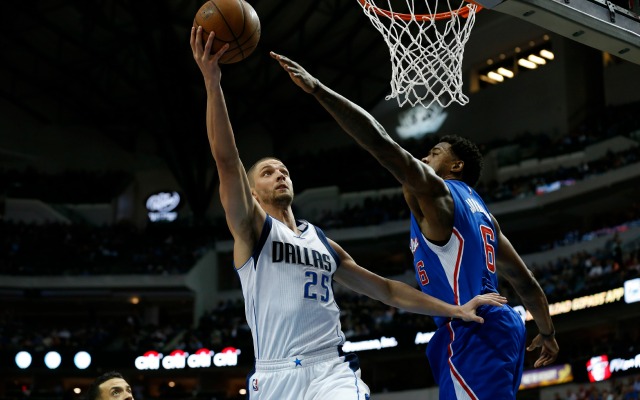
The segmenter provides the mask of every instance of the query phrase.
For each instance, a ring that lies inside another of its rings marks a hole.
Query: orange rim
[[[433,14],[415,14],[397,13],[382,9],[370,3],[366,0],[358,0],[361,5],[368,9],[372,9],[377,14],[392,19],[400,19],[406,21],[410,21],[415,17],[416,20],[437,20],[450,19],[454,14],[464,18],[468,17],[471,10],[470,5],[472,4],[477,6],[476,12],[480,11],[483,7],[471,0],[465,0],[469,3],[455,10]]]

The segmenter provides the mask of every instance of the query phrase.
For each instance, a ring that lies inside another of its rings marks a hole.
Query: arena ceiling
[[[88,124],[97,127],[126,147],[132,147],[136,131],[149,129],[163,141],[174,136],[184,138],[191,130],[202,129],[204,117],[204,92],[201,75],[193,61],[189,45],[189,34],[193,19],[203,0],[39,0],[28,2],[13,0],[1,4],[0,51],[0,95],[42,123],[66,125]],[[250,0],[261,20],[262,34],[257,51],[242,62],[223,66],[223,86],[234,126],[258,122],[275,136],[327,117],[326,113],[294,86],[268,53],[273,50],[298,60],[329,84],[339,86],[346,95],[365,107],[372,107],[388,92],[390,68],[385,43],[362,12],[356,0],[293,1],[289,0]]]
[[[194,210],[203,210],[210,200],[215,183],[200,172],[211,166],[211,158],[204,131],[206,97],[202,77],[192,57],[188,36],[194,17],[204,0],[36,0],[29,2],[10,0],[0,4],[0,97],[45,126],[89,126],[109,137],[126,151],[136,153],[141,132],[155,138],[158,151],[180,183]],[[308,69],[364,107],[369,108],[378,103],[388,91],[390,74],[387,48],[378,32],[372,27],[356,0],[250,0],[261,20],[261,39],[255,52],[242,62],[223,66],[223,86],[231,119],[236,130],[257,123],[277,140],[304,130],[310,125],[330,118],[312,97],[303,94],[269,55],[272,50],[298,60]],[[12,111],[0,110],[5,115]]]

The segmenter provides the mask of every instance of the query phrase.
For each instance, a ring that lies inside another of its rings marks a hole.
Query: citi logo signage
[[[156,370],[163,369],[167,370],[182,369],[187,369],[208,368],[212,366],[218,367],[233,366],[237,365],[238,356],[242,351],[233,347],[227,347],[217,353],[206,348],[202,348],[191,354],[182,350],[175,350],[166,355],[153,350],[148,351],[135,359],[135,368],[139,370]]]

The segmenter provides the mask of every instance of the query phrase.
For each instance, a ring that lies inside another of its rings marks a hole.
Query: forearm
[[[499,270],[503,271],[505,277],[516,291],[526,309],[531,313],[541,333],[546,334],[553,333],[554,329],[549,310],[547,299],[542,289],[532,273],[518,254],[513,246],[501,230],[498,222],[492,215],[492,220],[498,232],[498,245],[501,250],[498,254],[497,259]]]
[[[206,121],[208,137],[211,150],[215,160],[219,168],[230,163],[235,165],[239,160],[239,154],[237,149],[231,124],[228,115],[223,92],[219,84],[207,84],[207,106]]]
[[[389,280],[389,296],[384,303],[410,312],[432,316],[447,317],[458,317],[461,313],[460,307],[450,304],[431,296],[427,295],[420,291],[408,285],[401,282]]]
[[[381,163],[387,168],[391,168],[390,160],[395,157],[391,157],[400,150],[399,146],[393,141],[379,122],[365,110],[325,85],[318,81],[318,85],[313,94],[320,104],[324,107],[343,129],[347,133],[362,147],[369,152]]]
[[[525,284],[521,285],[516,289],[522,301],[524,306],[531,314],[538,328],[539,332],[544,335],[548,335],[555,332],[554,326],[550,315],[548,301],[542,289],[534,278],[532,277]]]
[[[237,244],[243,242],[238,246],[234,246],[234,254],[245,261],[250,253],[247,249],[247,243],[252,243],[255,226],[251,224],[260,211],[255,205],[246,173],[240,159],[233,132],[226,108],[224,96],[219,83],[213,86],[207,85],[207,106],[206,121],[209,143],[215,161],[219,179],[219,193],[222,205],[225,211],[228,226]],[[258,221],[255,225],[262,225]]]

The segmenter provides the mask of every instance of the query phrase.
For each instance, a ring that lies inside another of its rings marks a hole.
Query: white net
[[[403,0],[359,0],[360,5],[375,27],[382,35],[389,49],[392,66],[391,92],[385,99],[396,98],[400,107],[407,103],[413,106],[420,104],[426,108],[435,102],[447,108],[453,101],[465,106],[469,98],[461,92],[463,84],[461,71],[464,48],[474,24],[477,5],[466,3],[461,0],[458,8],[452,8],[451,0],[444,0],[439,7],[448,6],[449,13],[443,18],[436,16],[438,8],[438,0],[429,4],[429,0],[404,0],[404,4],[400,4]],[[394,11],[393,2],[401,8],[406,7],[407,12]],[[422,8],[418,15],[414,1]]]

